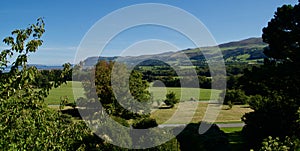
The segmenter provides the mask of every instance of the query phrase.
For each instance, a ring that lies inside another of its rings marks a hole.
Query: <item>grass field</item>
[[[171,92],[171,91],[175,93],[177,98],[181,100],[182,101],[186,101],[191,100],[192,97],[194,100],[198,100],[202,101],[207,100],[216,100],[219,98],[219,94],[222,92],[219,90],[204,89],[194,88],[177,88],[169,87],[167,88],[163,87],[152,87],[148,90],[153,93],[154,100],[164,100],[167,92]],[[211,96],[212,94],[212,98],[210,98]]]
[[[183,101],[187,101],[193,98],[200,101],[199,103],[195,102],[198,106],[192,118],[192,122],[196,123],[202,120],[207,108],[208,104],[207,102],[201,102],[210,99],[210,95],[213,94],[213,100],[218,98],[220,91],[218,90],[203,89],[191,88],[168,88],[156,87],[152,87],[148,90],[153,94],[154,98],[154,102],[162,102],[165,97],[165,94],[170,91],[175,92],[176,96]],[[70,81],[66,83],[68,84],[64,84],[57,88],[51,90],[49,95],[45,100],[47,104],[56,105],[60,103],[62,97],[68,97],[70,103],[74,101],[73,88],[74,90],[75,98],[83,97],[84,91],[80,82],[72,82]],[[253,110],[247,108],[247,106],[235,105],[232,109],[228,110],[228,106],[224,105],[218,116],[217,120],[214,122],[240,122],[242,115]],[[178,106],[173,107],[175,108],[169,109],[158,109],[152,112],[152,117],[156,119],[158,123],[162,123],[172,117],[176,110]],[[194,104],[186,104],[185,109],[179,117],[175,119],[176,124],[180,124],[186,118],[191,116],[190,111],[195,107]],[[182,95],[180,94],[182,90]]]
[[[58,88],[54,88],[51,90],[50,91],[49,95],[45,100],[46,103],[50,105],[56,105],[60,104],[61,98],[62,97],[68,97],[70,103],[73,102],[74,102],[74,95],[75,94],[76,95],[75,98],[82,97],[84,96],[84,91],[80,82],[76,82],[68,81],[67,84],[63,84],[59,87]],[[75,93],[74,94],[73,93],[73,89]],[[74,86],[73,88],[72,90],[72,86]]]
[[[242,130],[243,127],[225,127],[223,128],[219,128],[226,133],[231,133],[243,131]]]
[[[207,102],[202,102],[202,101],[211,99],[210,98],[211,93],[213,96],[212,100],[217,99],[219,95],[220,91],[218,90],[203,89],[191,88],[170,88],[156,87],[152,87],[148,90],[153,94],[155,104],[157,101],[162,102],[165,98],[165,94],[170,91],[175,92],[176,96],[183,101],[187,101],[193,98],[200,101],[196,110],[192,118],[192,122],[197,122],[201,121],[206,111],[208,104]],[[73,90],[74,89],[75,98],[83,97],[84,91],[80,82],[74,82],[68,81],[67,84],[64,84],[57,88],[51,90],[49,95],[45,100],[47,104],[52,105],[57,105],[61,102],[61,97],[68,97],[70,103],[75,101],[74,100]],[[252,110],[246,107],[248,106],[240,106],[235,105],[232,109],[228,110],[228,106],[223,106],[222,110],[221,110],[217,119],[215,122],[240,122],[242,115]],[[172,117],[177,108],[175,105],[175,108],[169,109],[158,109],[152,113],[152,117],[156,119],[158,123],[162,123]],[[191,113],[189,111],[196,106],[192,105],[185,106],[186,109],[181,116],[174,121],[178,124],[182,123],[183,119],[190,117]],[[75,87],[72,88],[73,84]],[[182,90],[182,95],[180,94]]]
[[[201,100],[201,101],[210,99],[210,95],[212,94],[212,100],[216,100],[220,94],[220,90],[201,89],[195,88],[170,88],[156,87],[152,87],[148,90],[153,93],[153,98],[156,103],[157,99],[158,101],[162,102],[165,98],[166,93],[171,91],[175,93],[176,93],[176,97],[182,101],[186,101],[191,99],[192,97],[196,100]],[[84,91],[80,82],[76,82],[68,81],[67,84],[64,84],[57,88],[51,90],[49,95],[45,100],[47,104],[52,104],[56,105],[60,103],[61,97],[68,97],[71,103],[72,101],[73,103],[74,99],[72,87],[72,84],[74,84],[73,88],[76,96],[75,98],[81,97],[85,96],[83,95]]]
[[[226,105],[224,105],[219,113],[215,123],[226,123],[230,122],[231,123],[237,122],[241,122],[241,118],[244,114],[252,111],[251,109],[244,105],[234,105],[232,109],[228,110],[229,107]],[[171,109],[159,109],[155,111],[151,114],[152,118],[155,118],[159,124],[163,123],[172,117],[176,110],[178,106],[178,105]],[[208,106],[208,102],[200,102],[194,114],[191,122],[196,123],[202,121]],[[192,105],[191,108],[186,108],[186,110],[182,112],[181,116],[176,119],[173,124],[183,124],[182,120],[183,121],[191,115],[189,112],[191,112],[191,111]]]

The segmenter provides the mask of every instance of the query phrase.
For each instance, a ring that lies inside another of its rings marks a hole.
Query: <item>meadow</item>
[[[174,88],[154,87],[150,87],[149,90],[153,97],[153,109],[151,115],[152,118],[156,119],[157,123],[161,124],[167,121],[172,117],[175,117],[171,123],[178,124],[186,124],[183,122],[187,118],[191,118],[191,123],[196,123],[202,121],[206,111],[209,104],[208,100],[217,100],[221,91],[219,90],[204,89],[192,88]],[[45,101],[49,105],[55,105],[50,107],[57,109],[62,97],[67,97],[69,102],[70,103],[74,102],[74,98],[84,97],[84,91],[81,82],[75,82],[69,81],[65,84],[64,84],[57,88],[52,89],[49,94]],[[241,118],[245,113],[253,111],[246,105],[234,105],[230,110],[227,105],[223,105],[222,109],[221,109],[215,122],[213,123],[229,123],[242,122]],[[243,149],[244,145],[244,139],[242,138],[241,131],[242,127],[231,127],[229,128],[219,128],[226,133],[227,133],[230,145],[233,150],[239,150]],[[169,92],[174,92],[177,98],[181,100],[183,111],[179,116],[174,114],[178,108],[178,104],[173,108],[158,108],[158,106],[164,106],[162,103],[165,98],[165,95]],[[196,111],[191,113],[191,109],[195,107],[195,104],[197,104]]]
[[[198,88],[187,88],[169,87],[150,87],[149,89],[150,93],[154,93],[153,94],[154,101],[159,100],[163,100],[165,99],[165,95],[169,92],[174,92],[176,95],[177,99],[178,99],[181,101],[197,100],[200,101],[217,100],[219,98],[219,94],[222,92],[219,90],[206,89]]]
[[[151,87],[149,88],[150,94],[151,92],[153,96],[153,100],[156,102],[157,101],[161,102],[165,99],[165,95],[169,92],[173,92],[177,95],[175,96],[182,101],[187,101],[192,99],[197,100],[203,101],[212,100],[217,100],[218,97],[221,92],[220,90],[203,89],[195,88],[179,88],[167,87],[169,88],[161,87]],[[74,102],[74,96],[75,94],[75,98],[82,97],[84,97],[84,91],[81,82],[73,81],[68,81],[67,84],[64,84],[57,88],[51,89],[49,95],[45,100],[45,102],[50,105],[59,105],[62,97],[68,97],[68,98],[70,102]],[[212,94],[212,98],[210,98],[211,96]]]
[[[207,109],[208,105],[209,105],[208,100],[216,100],[221,92],[220,90],[203,89],[193,88],[173,88],[167,87],[169,88],[159,87],[150,87],[149,90],[153,96],[154,107],[161,106],[163,101],[165,98],[165,94],[169,92],[174,92],[177,98],[181,100],[181,103],[185,103],[185,109],[182,113],[174,122],[177,124],[181,124],[184,119],[191,115],[190,111],[196,103],[197,108],[194,114],[191,122],[195,123],[200,122],[203,118]],[[70,103],[74,102],[74,98],[84,97],[84,91],[82,86],[80,82],[76,82],[68,81],[67,84],[64,84],[57,88],[51,90],[48,97],[45,100],[48,105],[59,105],[62,97],[67,97],[69,102]],[[241,118],[245,113],[253,111],[246,105],[234,105],[233,108],[229,110],[229,107],[224,104],[215,122],[219,123],[236,122],[241,122]],[[152,112],[151,117],[155,118],[159,124],[163,123],[173,116],[173,115],[178,108],[178,104],[173,108],[159,108],[161,109],[155,108]],[[195,101],[190,101],[192,99]]]
[[[222,108],[219,113],[216,120],[215,119],[214,123],[235,123],[242,122],[241,118],[244,114],[253,111],[246,105],[234,105],[230,110],[227,105],[223,105]],[[178,108],[177,104],[174,108],[162,109],[155,110],[155,111],[151,113],[151,117],[155,119],[160,124],[164,123],[165,122],[170,119]],[[191,121],[192,123],[196,123],[202,121],[206,111],[209,104],[208,102],[199,102],[196,110]],[[192,103],[191,102],[190,107],[185,105],[186,109],[182,111],[181,115],[174,120],[172,124],[186,124],[181,121],[183,121],[191,115],[191,108],[192,110],[194,104]]]
[[[66,84],[62,84],[60,87],[51,89],[48,96],[45,100],[45,104],[46,103],[49,105],[59,105],[61,100],[63,97],[67,97],[69,101],[69,103],[75,102],[74,97],[75,94],[75,98],[84,97],[84,91],[81,82],[71,81],[67,81],[67,83]],[[74,94],[73,92],[74,90]]]

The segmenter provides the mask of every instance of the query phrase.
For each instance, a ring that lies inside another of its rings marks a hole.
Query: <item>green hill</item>
[[[161,65],[162,62],[156,60],[163,60],[170,64],[175,65],[182,66],[186,66],[191,65],[187,62],[181,62],[184,58],[184,54],[188,57],[195,66],[200,66],[204,64],[210,60],[219,59],[215,52],[219,46],[219,48],[223,54],[223,58],[227,64],[234,63],[261,63],[264,58],[266,57],[263,52],[263,48],[267,46],[262,40],[262,38],[248,38],[248,39],[221,44],[217,47],[216,46],[212,47],[205,47],[190,49],[183,50],[175,52],[167,52],[159,54],[151,55],[132,56],[120,57],[93,57],[87,58],[84,62],[86,66],[90,66],[98,60],[113,60],[117,58],[119,62],[120,61],[125,63],[129,65],[134,65],[138,62],[142,61],[141,65]]]

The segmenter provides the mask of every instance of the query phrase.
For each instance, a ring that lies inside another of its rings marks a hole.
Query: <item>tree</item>
[[[2,51],[0,55],[0,128],[0,150],[74,150],[81,147],[83,138],[89,136],[90,132],[86,127],[83,122],[73,122],[70,117],[52,109],[48,108],[44,102],[44,98],[48,95],[50,89],[58,86],[65,82],[64,78],[70,69],[70,64],[65,64],[63,70],[53,83],[48,82],[37,90],[36,87],[36,81],[39,75],[37,68],[33,66],[28,67],[27,64],[29,54],[36,52],[43,42],[41,38],[45,31],[44,26],[44,22],[42,19],[38,19],[36,24],[31,25],[25,29],[18,29],[13,31],[11,36],[4,39],[3,42],[11,48]],[[12,64],[9,73],[3,73],[4,68],[8,67],[9,62],[9,58],[16,58]]]
[[[224,100],[224,104],[229,105],[230,108],[232,108],[232,105],[237,104],[235,105],[241,104],[239,105],[246,104],[248,99],[249,98],[245,95],[244,91],[243,91],[239,89],[235,89],[237,90],[226,90],[225,99]],[[220,96],[225,96],[222,94],[220,94]],[[225,92],[221,92],[224,93],[225,93]]]
[[[246,113],[242,118],[246,125],[243,129],[243,131],[251,147],[258,149],[261,144],[262,140],[270,136],[282,139],[287,136],[294,138],[300,137],[300,126],[298,122],[299,118],[297,112],[300,106],[300,91],[299,87],[300,83],[299,74],[300,76],[299,59],[299,54],[300,50],[299,46],[300,36],[299,31],[300,33],[300,4],[294,5],[296,6],[284,5],[277,9],[273,19],[269,22],[267,27],[263,29],[263,41],[269,44],[265,49],[264,52],[269,58],[265,59],[263,67],[253,67],[252,70],[246,70],[244,75],[239,79],[239,83],[247,95],[254,95],[250,98],[249,105],[255,112]]]
[[[157,135],[160,131],[153,129],[149,129],[149,131],[146,135],[146,137],[137,132],[128,133],[127,128],[130,122],[133,129],[145,129],[155,127],[158,125],[155,119],[150,118],[148,113],[140,114],[142,113],[135,113],[123,107],[122,105],[129,105],[131,110],[130,104],[134,101],[145,103],[145,106],[135,106],[133,111],[140,109],[146,110],[150,98],[150,94],[147,89],[148,85],[147,81],[143,80],[142,81],[143,75],[135,70],[129,73],[125,65],[120,63],[115,62],[99,61],[96,65],[90,72],[91,77],[83,78],[84,80],[88,79],[88,81],[84,81],[84,88],[86,91],[86,98],[80,98],[82,103],[80,104],[84,104],[84,101],[90,103],[96,101],[100,101],[103,107],[96,111],[91,113],[92,117],[96,114],[102,116],[103,110],[114,120],[124,126],[118,127],[112,125],[112,121],[108,120],[93,120],[99,128],[96,133],[105,136],[112,135],[113,138],[118,138],[117,140],[113,140],[123,144],[138,146],[140,143],[145,142],[149,143],[154,142],[158,144],[157,142],[161,142],[163,138],[152,137]],[[178,146],[177,139],[173,139],[166,143],[146,150],[171,150]],[[120,148],[112,145],[104,149],[109,150],[126,150],[128,149]],[[88,107],[95,108],[95,105],[85,105]],[[116,94],[122,94],[121,98],[117,98]],[[171,135],[171,132],[166,131],[166,135]],[[132,94],[134,100],[127,96]],[[127,84],[125,81],[129,76],[129,81]],[[92,91],[96,88],[96,94]],[[130,89],[125,89],[128,85]],[[127,139],[121,139],[125,137]]]
[[[264,53],[267,56],[278,60],[287,61],[299,64],[300,54],[300,4],[294,6],[288,5],[284,5],[276,10],[274,17],[269,23],[267,27],[263,28],[263,33],[262,37],[264,42],[268,43],[268,47],[265,48]]]
[[[151,128],[159,126],[158,125],[155,119],[148,117],[150,118],[143,118],[136,121],[134,122],[136,123],[133,123],[132,127],[136,129],[144,129]]]
[[[165,98],[164,103],[172,108],[173,108],[175,104],[179,103],[179,99],[176,98],[176,94],[174,92],[170,92],[166,94],[166,100]]]
[[[273,138],[270,135],[268,138],[264,139],[264,141],[262,143],[262,148],[259,150],[264,151],[274,151],[272,150],[284,151],[295,150],[299,149],[300,145],[300,143],[299,139],[295,138],[293,138],[285,137],[284,140],[280,140],[280,138],[279,137]]]
[[[184,151],[186,150],[191,151],[198,151],[202,150],[215,151],[220,151],[218,150],[226,151],[230,150],[229,146],[228,137],[223,131],[221,131],[219,127],[215,124],[211,125],[209,129],[203,134],[199,135],[199,125],[202,124],[209,124],[207,123],[201,122],[203,123],[192,123],[188,124],[180,134],[176,136],[176,137],[180,144],[180,149]]]
[[[112,115],[120,117],[127,119],[135,118],[135,116],[140,116],[136,111],[142,110],[147,113],[149,109],[149,105],[150,94],[148,90],[147,91],[148,86],[148,82],[142,79],[142,74],[134,70],[130,75],[125,65],[120,63],[103,61],[99,61],[96,65],[95,71],[90,71],[95,73],[95,78],[90,79],[85,85],[84,87],[87,93],[87,98],[94,98],[99,99],[103,106],[106,112]],[[90,90],[94,82],[97,96],[92,96],[92,91],[90,94]],[[135,104],[133,105],[134,101],[136,101],[145,104],[140,106]],[[126,80],[129,76],[129,82],[126,82]]]

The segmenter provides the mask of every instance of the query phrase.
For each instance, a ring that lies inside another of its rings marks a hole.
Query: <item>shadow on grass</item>
[[[69,108],[71,109],[64,109],[60,111],[64,114],[72,115],[70,116],[74,117],[82,119],[81,118],[81,116],[78,110],[79,109],[73,108]]]
[[[238,151],[245,150],[246,146],[244,138],[242,135],[242,132],[240,131],[233,131],[235,132],[227,133],[228,135],[228,139],[230,146],[231,150],[236,151]]]
[[[186,128],[177,136],[176,137],[180,144],[180,149],[183,151],[197,151],[201,150],[214,151],[228,151],[230,150],[227,136],[224,132],[220,130],[218,126],[214,124],[210,127],[208,131],[203,134],[199,135],[199,127],[200,123],[191,123],[186,126]],[[208,124],[206,123],[201,123],[204,124]]]
[[[159,107],[159,109],[171,109],[173,107],[167,106],[163,106]]]

